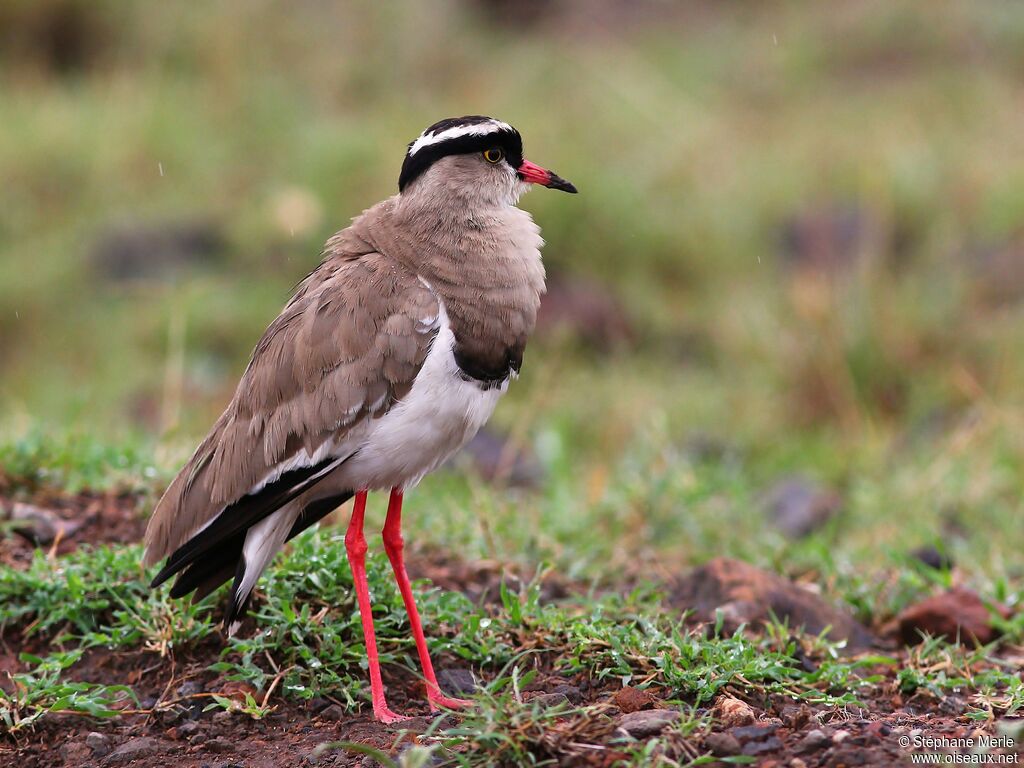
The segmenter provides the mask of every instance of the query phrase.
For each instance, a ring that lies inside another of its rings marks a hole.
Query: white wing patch
[[[493,119],[486,122],[477,123],[452,127],[434,134],[425,131],[413,142],[408,151],[408,155],[412,156],[425,147],[444,141],[465,136],[477,136],[504,131],[510,131],[514,130],[509,124]]]

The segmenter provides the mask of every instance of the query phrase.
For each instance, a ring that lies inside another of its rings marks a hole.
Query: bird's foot
[[[373,710],[375,719],[382,723],[389,725],[411,719],[407,716],[403,716],[396,713],[391,710],[385,705],[375,706]]]
[[[428,702],[430,706],[431,712],[437,712],[440,708],[451,709],[459,709],[468,707],[473,705],[473,701],[448,697],[440,693],[431,693],[428,693]]]

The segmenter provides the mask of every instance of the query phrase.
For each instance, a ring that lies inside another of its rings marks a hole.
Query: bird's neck
[[[396,195],[371,210],[357,222],[379,249],[399,261],[432,284],[444,298],[456,294],[472,295],[486,301],[489,292],[511,288],[520,288],[539,297],[544,289],[544,271],[540,255],[543,242],[538,228],[528,213],[512,205],[496,205],[479,202],[464,205],[442,200],[408,200]]]
[[[528,213],[508,205],[459,210],[450,205],[410,207],[397,195],[368,210],[340,235],[339,251],[356,254],[376,251],[382,253],[425,281],[443,302],[461,359],[473,361],[472,369],[490,372],[497,381],[518,369],[526,343],[533,330],[544,287],[545,274],[539,250],[543,242],[538,228]]]

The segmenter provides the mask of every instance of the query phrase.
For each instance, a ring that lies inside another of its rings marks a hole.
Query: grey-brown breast
[[[527,213],[511,206],[496,210],[464,208],[438,210],[427,204],[412,208],[408,202],[392,198],[355,225],[348,237],[362,236],[380,250],[394,256],[428,284],[444,304],[455,339],[454,358],[465,376],[488,386],[497,386],[520,368],[526,343],[534,328],[545,276],[539,252],[542,241],[538,228]],[[427,200],[445,200],[441,193]]]

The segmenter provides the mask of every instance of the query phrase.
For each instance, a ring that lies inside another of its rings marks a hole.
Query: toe
[[[374,711],[374,715],[377,720],[385,724],[394,724],[409,719],[396,713],[385,707]]]
[[[436,711],[438,708],[455,709],[465,708],[470,706],[474,703],[468,700],[453,698],[440,694],[436,694],[428,697],[429,702],[431,706],[432,711]]]

